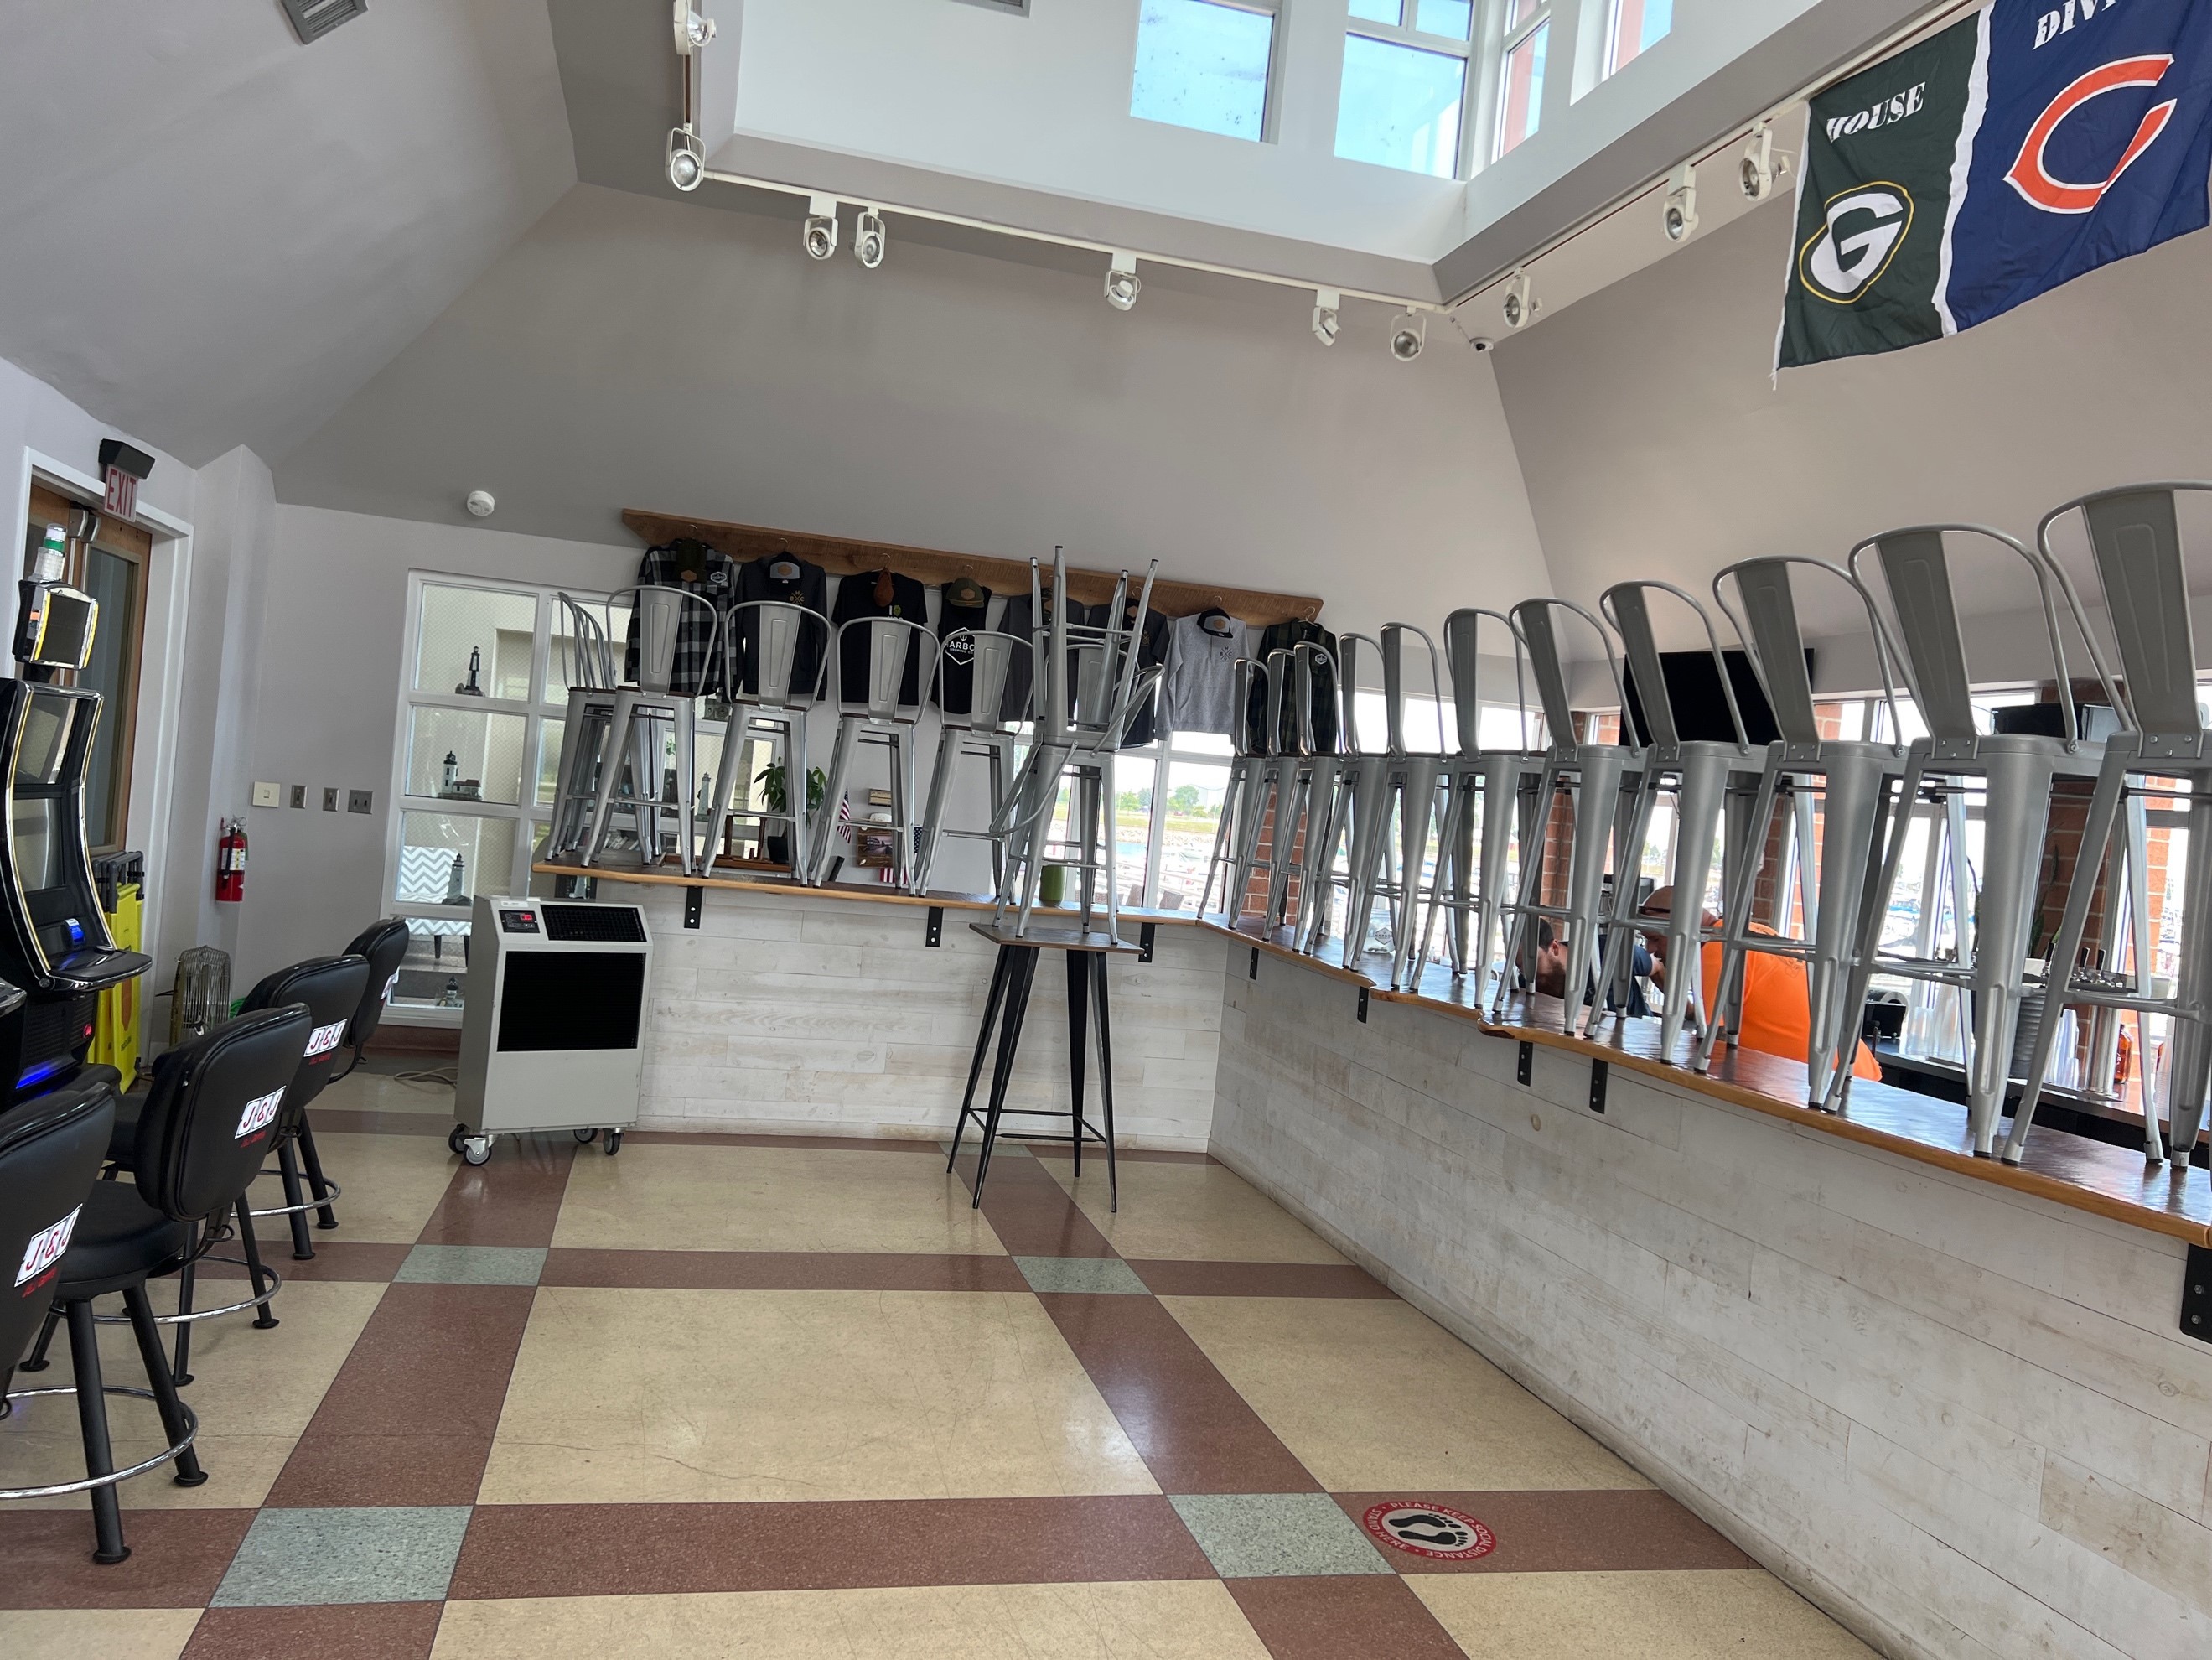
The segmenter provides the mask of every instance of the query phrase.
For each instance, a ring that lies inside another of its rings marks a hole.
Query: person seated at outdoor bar
[[[1797,959],[1765,952],[1745,952],[1744,992],[1735,1041],[1740,1048],[1761,1051],[1803,1063],[1810,1044],[1809,999],[1806,964]],[[1703,985],[1708,1000],[1718,991],[1724,949],[1719,941],[1710,941],[1702,949]],[[1646,921],[1664,921],[1671,913],[1674,890],[1668,886],[1656,889],[1638,908],[1638,916]],[[1651,980],[1663,988],[1668,940],[1663,934],[1645,935],[1653,961]],[[1880,1080],[1880,1067],[1863,1040],[1856,1043],[1852,1071],[1855,1079]],[[1702,914],[1707,930],[1720,927],[1722,917],[1708,909]],[[1756,932],[1773,933],[1753,924]]]
[[[1565,999],[1569,952],[1567,939],[1555,930],[1549,920],[1539,918],[1537,923],[1538,946],[1533,986],[1541,994]],[[1651,1013],[1643,994],[1643,980],[1650,975],[1655,961],[1641,939],[1636,942],[1625,1011],[1620,1000],[1608,989],[1606,1006],[1610,1012],[1625,1012],[1632,1018],[1644,1018]],[[1605,935],[1601,930],[1595,958],[1601,962],[1605,952]],[[1585,987],[1583,1002],[1590,1001],[1593,988]]]

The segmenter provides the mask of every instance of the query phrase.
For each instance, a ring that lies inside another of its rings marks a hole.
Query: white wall
[[[1056,542],[1092,565],[1162,559],[1164,575],[1322,595],[1332,626],[1370,629],[1395,617],[1437,620],[1455,604],[1508,604],[1549,586],[1488,363],[1439,323],[1420,359],[1400,365],[1385,351],[1379,310],[1353,314],[1334,349],[1309,337],[1307,297],[1152,283],[1127,315],[1104,304],[1096,271],[1063,271],[895,242],[882,270],[806,260],[790,222],[579,186],[439,320],[277,469],[283,501],[459,525],[469,489],[494,490],[503,529],[634,546],[617,511],[629,506],[1002,556],[1048,556]]]

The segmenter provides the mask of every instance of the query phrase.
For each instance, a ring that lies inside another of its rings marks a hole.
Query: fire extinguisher
[[[244,896],[247,842],[241,820],[229,820],[219,841],[216,897],[218,902],[241,903]]]

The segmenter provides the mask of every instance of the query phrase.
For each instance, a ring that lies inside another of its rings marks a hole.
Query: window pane
[[[471,654],[477,656],[476,685],[484,696],[520,700],[528,697],[537,601],[532,594],[427,583],[422,589],[418,657],[413,685],[419,690],[448,694],[470,683]]]
[[[76,684],[100,692],[103,700],[85,773],[84,818],[87,845],[94,849],[120,847],[125,836],[129,786],[128,760],[135,719],[138,651],[136,632],[140,570],[137,562],[95,546],[88,550],[84,586],[100,605],[99,621],[87,667],[76,676]]]
[[[466,988],[470,924],[465,918],[453,919],[414,917],[407,919],[410,936],[407,952],[402,960],[392,1000],[395,1005],[408,1004],[418,1006],[459,1006]]]
[[[1507,0],[1504,27],[1507,33],[1535,16],[1543,9],[1545,0]]]
[[[1463,40],[1469,38],[1473,10],[1473,0],[1419,0],[1418,27],[1424,32]]]
[[[409,795],[513,804],[520,800],[526,721],[520,715],[425,708],[413,711],[405,791]],[[453,784],[447,783],[448,760],[452,764]]]
[[[535,801],[538,806],[554,806],[557,788],[560,754],[565,727],[565,719],[553,718],[542,721]]]
[[[1534,30],[1508,53],[1504,68],[1498,155],[1506,154],[1538,130],[1543,90],[1544,64],[1548,33],[1547,21]]]
[[[1142,0],[1130,112],[1133,116],[1256,141],[1261,137],[1273,24],[1273,16],[1211,3],[1209,0]]]
[[[1228,777],[1227,766],[1175,761],[1168,768],[1169,792],[1163,826],[1159,873],[1160,903],[1169,909],[1196,909],[1206,879],[1206,873],[1219,823]]]
[[[1459,58],[1353,34],[1346,37],[1344,76],[1335,151],[1338,156],[1449,178],[1456,174],[1466,62]]]
[[[1352,18],[1376,21],[1395,26],[1402,21],[1402,0],[1349,0],[1349,15]]]
[[[416,905],[451,904],[459,918],[466,919],[475,893],[503,896],[511,893],[515,826],[512,818],[420,812],[404,812],[398,878],[394,897],[398,903]]]
[[[1115,806],[1115,840],[1118,881],[1126,903],[1142,905],[1150,902],[1142,890],[1151,834],[1152,806],[1157,766],[1152,758],[1122,755],[1115,762],[1116,800]]]
[[[1610,44],[1609,73],[1619,70],[1669,33],[1673,0],[1615,0],[1614,24]]]

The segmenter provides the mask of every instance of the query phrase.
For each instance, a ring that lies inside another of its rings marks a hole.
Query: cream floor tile
[[[182,1393],[202,1422],[196,1446],[210,1480],[196,1488],[178,1487],[164,1468],[125,1482],[119,1490],[125,1508],[231,1508],[260,1505],[383,1293],[379,1284],[331,1281],[287,1284],[276,1298],[277,1328],[258,1331],[244,1314],[197,1323],[189,1360],[194,1380]],[[83,1457],[73,1399],[57,1395],[19,1403],[17,1414],[0,1422],[0,1487],[82,1477]],[[110,1398],[111,1432],[119,1466],[149,1456],[165,1444],[152,1402]],[[107,1383],[145,1389],[144,1368],[128,1327],[104,1327],[100,1339],[103,1374]],[[58,1336],[48,1371],[17,1376],[16,1389],[69,1383],[70,1365],[66,1336]],[[201,1281],[200,1304],[240,1296],[245,1281]],[[40,1507],[82,1510],[87,1501],[81,1494],[24,1503]],[[152,1299],[158,1312],[174,1308],[173,1284],[156,1282]],[[100,1298],[100,1311],[121,1312],[120,1298]],[[173,1329],[164,1329],[165,1346],[173,1341]]]
[[[1003,1254],[1003,1248],[957,1178],[946,1175],[942,1159],[921,1152],[633,1144],[615,1158],[579,1158],[570,1177],[554,1240],[556,1246],[623,1249]]]
[[[480,1504],[854,1499],[1153,1493],[1158,1490],[1116,1421],[1036,1299],[1026,1293],[638,1291],[540,1286],[520,1350],[479,1499]]]
[[[406,1081],[386,1073],[358,1071],[328,1085],[318,1098],[316,1105],[370,1110],[423,1113],[453,1122],[454,1109],[453,1090],[450,1082]],[[441,1072],[450,1078],[457,1065],[457,1055],[424,1055],[410,1057],[404,1063],[409,1072],[424,1075]]]
[[[445,1609],[432,1660],[527,1660],[573,1656],[604,1660],[691,1660],[695,1657],[744,1657],[746,1660],[1265,1660],[1265,1650],[1218,1580],[1151,1583],[942,1587],[450,1602]]]
[[[1401,1487],[1467,1490],[1643,1487],[1650,1485],[1620,1460],[1410,1305],[1398,1302],[1288,1298],[1166,1298],[1162,1302],[1297,1457],[1331,1491],[1367,1491]]]
[[[67,1609],[64,1610],[0,1611],[0,1653],[17,1660],[177,1660],[198,1620],[198,1609]]]
[[[1768,1573],[1756,1571],[1684,1571],[1661,1572],[1574,1572],[1410,1576],[1407,1580],[1442,1625],[1471,1655],[1479,1652],[1510,1660],[1870,1660],[1872,1651]]]
[[[1341,1263],[1345,1259],[1236,1174],[1220,1165],[1125,1160],[1118,1167],[1121,1212],[1110,1212],[1104,1162],[1087,1158],[1080,1182],[1073,1177],[1072,1160],[1048,1157],[1041,1162],[1124,1257],[1301,1263]]]
[[[413,1135],[319,1133],[315,1140],[326,1176],[343,1190],[333,1206],[341,1225],[335,1231],[315,1231],[316,1239],[413,1243],[443,1197],[459,1163],[441,1138]],[[256,1222],[256,1233],[279,1273],[289,1254],[289,1219],[271,1217]],[[258,1179],[249,1190],[250,1201],[256,1209],[283,1205],[282,1183],[273,1175]]]

